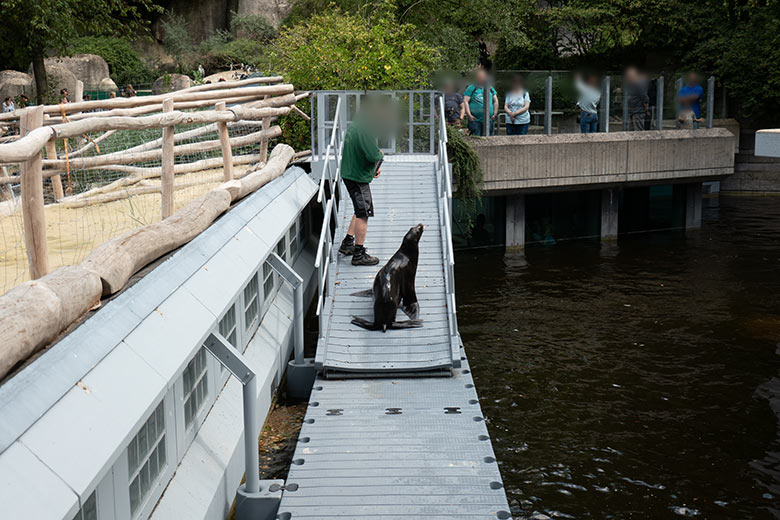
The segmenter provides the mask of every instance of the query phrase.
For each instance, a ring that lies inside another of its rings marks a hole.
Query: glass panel
[[[259,316],[259,300],[258,296],[259,288],[259,284],[257,274],[250,281],[244,290],[245,322],[247,330],[251,329],[255,322]]]
[[[233,305],[219,322],[219,332],[231,345],[237,347],[236,322],[235,305]]]
[[[287,260],[286,249],[286,239],[287,238],[283,237],[282,238],[277,245],[276,250],[277,254],[283,259],[286,261]]]
[[[193,421],[205,402],[208,377],[206,362],[206,350],[202,347],[192,360],[188,363],[183,375],[183,391],[185,422],[187,430],[191,427]]]
[[[165,433],[165,424],[164,403],[161,402],[128,446],[128,468],[130,483],[128,491],[130,500],[132,514],[134,517],[153,487],[166,465],[165,457],[159,455],[160,450],[164,455]]]

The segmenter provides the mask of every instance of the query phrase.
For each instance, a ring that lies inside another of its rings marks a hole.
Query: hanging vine
[[[470,237],[473,227],[473,222],[472,218],[475,213],[481,197],[481,190],[480,185],[483,178],[483,172],[479,158],[464,134],[454,127],[447,125],[447,132],[448,142],[447,147],[448,157],[452,165],[453,177],[452,182],[456,188],[455,195],[460,201],[460,217],[464,217],[466,224],[465,235]]]

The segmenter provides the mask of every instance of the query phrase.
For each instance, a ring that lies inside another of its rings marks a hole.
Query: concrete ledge
[[[734,148],[735,138],[731,132],[721,127],[712,129],[553,135],[502,136],[470,139],[479,156],[484,170],[483,188],[489,195],[503,192],[600,187],[630,183],[647,184],[719,179],[734,173]]]

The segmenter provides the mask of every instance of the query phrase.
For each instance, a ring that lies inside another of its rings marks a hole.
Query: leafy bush
[[[110,76],[117,85],[145,83],[153,81],[156,73],[142,61],[127,39],[107,36],[93,36],[91,37],[83,37],[75,39],[70,50],[73,54],[83,53],[88,54],[95,54],[100,56],[108,63]]]
[[[266,47],[265,45],[254,40],[244,39],[234,39],[218,45],[213,45],[208,52],[201,55],[204,68],[210,72],[227,69],[232,64],[242,63],[250,65],[258,65],[262,60]]]
[[[346,12],[334,7],[321,14],[316,14],[306,21],[283,30],[275,42],[266,63],[268,70],[282,71],[287,79],[300,89],[394,89],[422,87],[428,84],[432,73],[440,61],[440,54],[437,49],[416,39],[414,26],[397,22],[394,13],[395,8],[392,0],[384,0],[379,4],[370,6],[373,10],[364,17]]]
[[[163,46],[166,50],[173,58],[179,70],[181,70],[189,65],[192,60],[192,54],[195,48],[188,23],[184,17],[171,13],[168,18],[162,21],[161,26],[164,33]]]
[[[480,184],[483,178],[483,172],[479,158],[463,133],[456,128],[447,124],[447,136],[448,140],[447,147],[448,158],[452,165],[452,184],[458,188],[454,196],[461,200],[462,217],[465,218],[465,235],[470,237],[473,226],[472,216],[476,213],[477,204],[481,196]]]
[[[269,21],[261,15],[255,14],[240,14],[235,12],[231,12],[231,26],[237,38],[242,38],[256,41],[262,43],[267,43],[277,36],[277,31]]]

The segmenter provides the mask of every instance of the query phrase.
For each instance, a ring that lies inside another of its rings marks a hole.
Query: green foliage
[[[283,30],[273,45],[266,65],[269,70],[279,71],[298,88],[307,89],[393,89],[422,87],[428,84],[431,74],[439,63],[440,55],[436,49],[417,40],[414,26],[397,22],[393,13],[394,6],[391,0],[384,0],[381,4],[373,6],[373,10],[364,17],[343,11],[335,6],[331,6],[322,13],[313,15],[310,19]]]
[[[266,46],[263,44],[254,40],[244,39],[235,39],[218,46],[214,46],[209,52],[201,56],[204,68],[208,71],[226,70],[232,64],[242,63],[256,66],[262,61]]]
[[[189,65],[192,61],[192,54],[195,49],[195,45],[191,35],[189,24],[184,17],[171,13],[166,19],[162,21],[161,26],[164,33],[163,46],[167,52],[171,55],[179,70]]]
[[[277,31],[269,21],[261,15],[253,14],[240,14],[235,12],[231,12],[231,27],[238,38],[252,40],[259,43],[268,43],[277,36]]]
[[[473,39],[460,28],[452,25],[443,25],[435,27],[424,27],[417,30],[420,39],[432,47],[438,49],[442,57],[440,65],[443,70],[465,73],[472,70],[478,60],[478,48]]]
[[[465,235],[470,236],[473,228],[472,215],[476,215],[476,209],[481,196],[480,184],[483,178],[483,171],[479,158],[466,137],[461,131],[451,125],[447,125],[447,148],[448,158],[452,165],[453,185],[457,187],[455,195],[461,202],[462,215],[466,221]]]
[[[292,113],[279,117],[276,123],[281,127],[282,135],[272,143],[281,142],[290,145],[297,151],[307,150],[311,148],[311,124],[299,115]],[[295,105],[305,113],[308,114],[310,110],[310,103],[309,99],[303,99]]]
[[[144,63],[128,41],[122,38],[109,36],[92,36],[75,39],[69,50],[73,54],[83,53],[100,55],[107,63],[111,77],[117,85],[145,83],[152,82],[155,78],[155,72]]]

